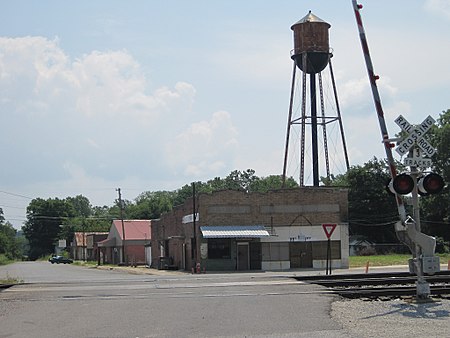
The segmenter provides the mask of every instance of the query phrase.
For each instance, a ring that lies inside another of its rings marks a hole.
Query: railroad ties
[[[346,298],[385,299],[416,297],[416,285],[417,277],[413,274],[406,272],[399,272],[397,273],[378,273],[358,274],[311,276],[299,276],[293,278],[308,283],[321,285],[326,287],[332,292]],[[442,271],[430,276],[425,276],[426,281],[430,283],[431,297],[436,298],[445,298],[450,299],[450,271]]]

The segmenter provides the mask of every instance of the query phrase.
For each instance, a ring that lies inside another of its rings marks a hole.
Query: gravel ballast
[[[450,337],[450,299],[436,299],[432,302],[424,303],[418,303],[414,300],[397,299],[384,301],[380,300],[343,299],[334,302],[332,305],[332,316],[334,320],[342,325],[343,329],[349,333],[352,337],[423,337]]]

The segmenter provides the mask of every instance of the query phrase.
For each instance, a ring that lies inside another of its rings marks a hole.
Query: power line
[[[8,206],[10,205],[0,205],[0,207],[4,208],[8,208],[21,209],[26,209],[26,207]]]
[[[26,219],[22,218],[17,218],[5,217],[5,221],[26,221]]]
[[[29,199],[31,200],[35,198],[31,197],[18,194],[5,191],[1,190],[0,189],[0,193],[4,193],[5,194],[14,196],[24,198]]]

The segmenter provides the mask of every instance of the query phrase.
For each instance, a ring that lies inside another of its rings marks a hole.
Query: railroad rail
[[[417,279],[416,275],[405,272],[399,273],[378,273],[317,276],[309,276],[293,277],[297,280],[313,284],[321,285],[326,287],[332,292],[346,298],[366,298],[373,299],[407,297],[411,297],[416,295],[416,284]],[[442,271],[430,276],[425,276],[426,281],[430,284],[431,296],[439,298],[450,298],[450,271]]]

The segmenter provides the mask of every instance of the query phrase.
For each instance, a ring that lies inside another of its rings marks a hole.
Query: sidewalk
[[[240,271],[208,271],[193,275],[199,275],[240,274],[254,274],[264,276],[294,277],[295,276],[326,275],[326,271],[323,269],[293,269],[287,270],[262,271],[258,270]],[[144,266],[133,267],[129,266],[104,266],[88,266],[86,267],[102,270],[106,270],[126,272],[131,274],[146,275],[169,276],[185,276],[192,275],[190,271],[178,270],[161,270]],[[405,272],[409,271],[408,265],[395,265],[393,266],[369,266],[368,273],[387,272]],[[355,267],[357,268],[339,269],[333,269],[331,274],[358,274],[367,272],[365,267]],[[449,266],[441,264],[441,271],[447,271]]]

